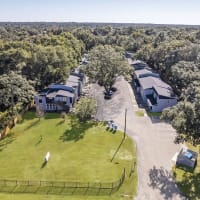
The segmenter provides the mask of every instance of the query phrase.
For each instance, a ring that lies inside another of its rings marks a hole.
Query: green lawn
[[[175,177],[175,179],[180,189],[189,199],[194,200],[199,200],[200,198],[200,159],[198,155],[198,158],[197,165],[194,171],[188,170],[178,169],[180,168],[173,169]],[[200,150],[200,145],[196,147],[192,146],[188,144],[187,146],[192,150],[196,151],[196,152],[200,153],[199,148]]]
[[[110,162],[115,152],[118,148],[123,138],[123,133],[118,131],[114,133],[106,130],[106,128],[102,123],[96,124],[92,122],[83,123],[79,123],[77,119],[69,115],[64,123],[59,114],[46,114],[44,119],[39,120],[35,117],[35,113],[27,112],[24,116],[23,122],[19,124],[12,130],[12,134],[8,137],[0,142],[0,175],[1,179],[38,180],[94,182],[112,182],[118,180],[121,175],[124,167],[126,170],[126,179],[119,191],[112,195],[112,199],[122,199],[123,193],[132,196],[136,194],[137,178],[136,170],[131,174],[131,170],[136,159],[136,153],[135,146],[130,138],[126,138],[112,162]],[[0,199],[29,200],[35,199],[35,195],[37,195],[37,200],[52,199],[58,200],[63,199],[69,200],[90,199],[110,199],[110,197],[92,197],[64,196],[28,194],[0,194]],[[47,165],[43,166],[44,156],[49,151],[51,156]]]
[[[143,110],[139,110],[135,112],[138,117],[143,117],[144,115],[144,111]]]
[[[162,112],[147,112],[148,116],[153,117],[160,117],[162,114]]]

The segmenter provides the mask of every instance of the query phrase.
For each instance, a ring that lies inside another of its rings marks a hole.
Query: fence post
[[[111,196],[113,189],[113,183],[114,185],[113,181],[111,185],[112,185],[112,187],[110,193]]]

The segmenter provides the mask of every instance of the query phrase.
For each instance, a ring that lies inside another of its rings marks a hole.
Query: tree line
[[[70,72],[70,70],[78,65],[81,59],[84,49],[84,43],[75,38],[72,33],[68,32],[56,31],[51,29],[47,31],[38,29],[14,27],[8,27],[0,27],[0,104],[0,129],[2,129],[8,122],[14,113],[15,113],[21,108],[33,99],[35,92],[47,86],[52,83],[65,81]]]

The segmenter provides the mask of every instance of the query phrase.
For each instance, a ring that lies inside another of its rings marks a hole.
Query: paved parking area
[[[100,120],[107,120],[111,119],[116,122],[121,130],[124,130],[124,123],[125,109],[127,109],[127,134],[133,138],[137,145],[138,157],[138,173],[139,179],[137,200],[177,200],[186,199],[180,193],[172,178],[171,169],[172,165],[171,160],[174,154],[180,149],[179,145],[173,143],[175,132],[173,128],[168,124],[155,120],[152,121],[146,114],[144,117],[139,117],[134,113],[139,109],[132,90],[129,84],[121,76],[116,83],[117,91],[111,100],[104,100],[103,95],[103,88],[95,84],[91,86],[91,94],[97,99],[98,109],[96,117]]]

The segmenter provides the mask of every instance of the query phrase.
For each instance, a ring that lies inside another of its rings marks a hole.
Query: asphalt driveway
[[[170,125],[156,120],[151,120],[148,116],[140,117],[136,115],[136,111],[139,109],[132,90],[129,84],[121,77],[117,80],[116,84],[117,90],[111,100],[104,100],[103,95],[103,88],[95,84],[91,86],[91,94],[97,99],[98,109],[96,117],[100,120],[107,120],[111,119],[116,122],[121,130],[124,130],[124,121],[125,109],[127,109],[127,134],[133,138],[137,145],[138,157],[138,173],[139,179],[137,200],[177,200],[186,199],[180,193],[172,178],[171,169],[172,165],[171,160],[174,154],[180,149],[179,145],[173,143],[175,131]]]

